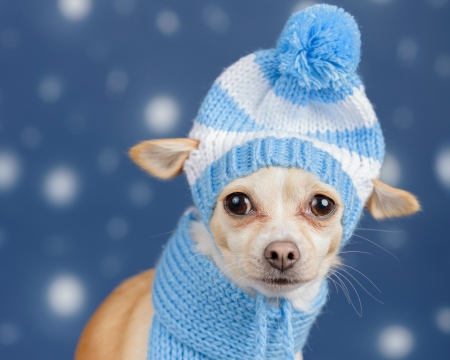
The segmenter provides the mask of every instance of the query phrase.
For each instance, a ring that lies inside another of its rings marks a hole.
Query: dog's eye
[[[315,195],[312,199],[310,203],[310,209],[312,213],[316,216],[320,218],[324,218],[330,216],[330,215],[335,212],[336,206],[333,200],[328,197],[324,195]]]
[[[226,197],[224,204],[225,208],[230,214],[235,215],[247,215],[253,211],[253,207],[251,202],[248,196],[243,193],[232,193]]]

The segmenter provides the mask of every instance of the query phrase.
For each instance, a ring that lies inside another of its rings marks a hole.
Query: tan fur
[[[405,216],[418,212],[420,209],[420,205],[416,197],[412,194],[406,191],[394,188],[378,180],[374,180],[374,189],[367,205],[367,209],[375,219],[381,219]]]
[[[150,297],[150,291],[154,276],[154,270],[149,270],[127,280],[114,290],[96,311],[83,331],[76,350],[75,360],[146,360],[149,331],[153,314],[153,310]]]
[[[136,164],[154,176],[164,180],[172,178],[178,175],[182,172],[184,161],[188,158],[190,151],[198,148],[198,141],[185,138],[180,138],[178,139],[166,139],[146,141],[142,142],[131,149],[129,153],[130,156]]]

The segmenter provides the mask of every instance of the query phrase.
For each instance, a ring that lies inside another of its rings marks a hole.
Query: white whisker
[[[375,300],[380,303],[383,304],[383,302],[378,299],[369,292],[354,276],[344,269],[341,268],[339,269],[343,271],[356,281],[359,286],[370,296]]]
[[[358,312],[352,301],[351,303],[354,309],[359,316],[362,317],[362,304],[361,299],[358,292],[352,283],[346,276],[339,272],[338,272],[340,276],[342,276],[348,282],[355,292],[357,296],[360,306],[360,312]]]
[[[392,253],[380,245],[362,236],[357,234],[353,234],[353,235],[365,240],[374,245],[378,247],[386,252],[396,259],[396,260],[400,262],[400,260]]]

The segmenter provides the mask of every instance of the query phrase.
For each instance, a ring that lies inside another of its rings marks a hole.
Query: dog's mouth
[[[263,278],[257,279],[260,281],[270,285],[287,286],[297,285],[301,283],[299,280],[290,278],[282,277],[272,278],[274,277],[270,277],[268,278]]]

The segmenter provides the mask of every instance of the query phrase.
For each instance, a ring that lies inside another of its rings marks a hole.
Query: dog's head
[[[242,284],[253,288],[267,295],[275,295],[294,290],[323,278],[334,264],[339,263],[338,254],[341,244],[343,229],[342,219],[345,208],[339,192],[333,187],[323,182],[316,176],[302,169],[270,166],[261,168],[247,176],[239,178],[227,184],[218,196],[210,222],[206,224],[212,236],[203,228],[197,230],[200,248],[204,253],[213,257],[214,249],[220,248],[220,258],[214,259],[226,274]],[[184,163],[191,151],[197,149],[199,142],[189,139],[169,139],[163,140],[146,141],[132,148],[130,155],[136,163],[151,174],[162,179],[169,179],[181,173]],[[369,212],[377,219],[409,215],[419,210],[419,205],[415,197],[408,192],[390,187],[376,179],[373,184],[373,191],[366,205]],[[215,246],[211,246],[211,239],[215,242]]]

